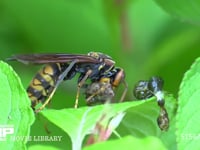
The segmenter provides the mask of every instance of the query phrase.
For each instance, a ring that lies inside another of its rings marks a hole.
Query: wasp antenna
[[[9,58],[6,58],[6,61],[16,61],[20,62],[24,64],[29,64],[29,62],[25,60],[23,60],[17,55],[15,55]]]
[[[16,61],[16,57],[14,56],[13,56],[9,58],[4,59],[7,61]]]

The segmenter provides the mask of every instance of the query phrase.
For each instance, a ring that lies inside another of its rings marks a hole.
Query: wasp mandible
[[[87,79],[90,79],[92,83],[100,81],[103,77],[109,80],[110,84],[114,87],[116,87],[122,82],[124,83],[125,89],[121,98],[121,102],[123,100],[126,94],[127,89],[127,85],[125,81],[125,74],[123,69],[114,67],[115,63],[110,56],[97,52],[90,52],[87,54],[29,54],[15,55],[7,60],[15,60],[27,64],[31,63],[34,64],[46,64],[35,76],[30,83],[27,89],[28,95],[32,102],[31,106],[35,112],[38,112],[44,108],[48,104],[55,92],[60,83],[65,80],[70,80],[78,73],[80,74],[78,80],[77,93],[74,107],[77,108],[78,106],[78,101],[80,93],[80,89],[84,84]],[[44,105],[35,110],[35,106],[40,102]]]

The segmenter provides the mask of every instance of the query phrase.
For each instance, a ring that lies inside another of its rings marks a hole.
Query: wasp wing
[[[66,63],[70,62],[74,60],[77,60],[78,63],[99,63],[99,60],[85,54],[62,54],[55,53],[57,54],[29,54],[15,55],[10,58],[6,59],[8,60],[15,61],[23,62],[21,63],[27,64],[31,63],[32,64],[39,64],[56,63]]]

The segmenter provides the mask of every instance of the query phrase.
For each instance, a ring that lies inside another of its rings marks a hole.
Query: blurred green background
[[[161,76],[165,82],[164,89],[169,92],[177,96],[178,89],[184,73],[192,63],[200,54],[200,28],[195,24],[178,19],[169,15],[153,1],[139,0],[47,0],[0,0],[0,59],[3,60],[15,54],[28,53],[79,53],[86,54],[91,51],[96,51],[105,53],[113,57],[116,62],[116,66],[124,68],[126,75],[126,80],[129,84],[129,88],[126,100],[133,100],[132,90],[135,82],[141,79],[148,79],[154,75]],[[73,107],[76,93],[76,85],[77,81],[76,78],[62,84],[56,92],[50,105],[54,108],[60,108]],[[16,62],[8,62],[15,70],[19,75],[25,87],[27,87],[31,79],[41,66],[35,66],[31,65],[27,66]],[[37,116],[37,120],[34,124],[31,131],[31,135],[48,135],[43,127],[47,121],[41,116]],[[48,129],[51,130],[53,135],[64,135],[66,139],[68,138],[63,132],[51,124],[47,123]],[[66,145],[65,140],[64,142],[47,144],[54,145],[61,148]],[[85,105],[83,94],[80,99],[81,105]],[[34,142],[30,142],[29,145],[35,144]]]

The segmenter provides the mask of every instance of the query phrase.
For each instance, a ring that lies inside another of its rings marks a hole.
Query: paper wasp
[[[134,96],[138,99],[146,99],[151,97],[154,96],[157,98],[157,102],[160,108],[160,113],[157,119],[158,126],[159,126],[161,130],[167,130],[169,126],[169,120],[167,110],[165,108],[164,92],[162,90],[164,82],[160,77],[151,77],[150,80],[142,80],[140,81],[136,84],[133,93],[134,91]]]
[[[86,55],[87,54],[33,54],[15,55],[7,60],[15,60],[27,64],[31,63],[34,64],[45,64],[45,66],[35,75],[27,89],[28,95],[32,103],[31,107],[37,112],[43,109],[49,102],[57,88],[62,81],[71,79],[78,73],[80,74],[78,80],[77,93],[76,95],[75,106],[73,107],[78,108],[78,101],[80,92],[80,88],[84,85],[86,80],[90,79],[92,83],[96,82],[100,82],[101,78],[109,79],[110,84],[114,87],[118,86],[122,82],[124,83],[125,89],[121,99],[124,99],[127,89],[127,85],[124,79],[125,75],[123,69],[114,67],[115,63],[110,56],[97,52],[90,52]],[[35,110],[35,106],[40,102],[43,104],[41,107]]]

